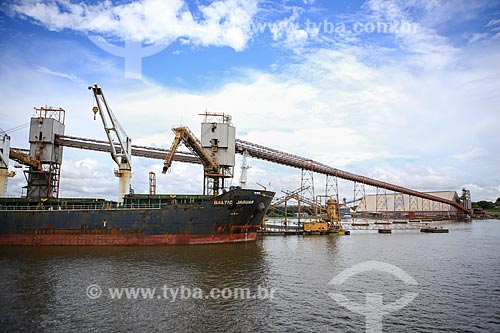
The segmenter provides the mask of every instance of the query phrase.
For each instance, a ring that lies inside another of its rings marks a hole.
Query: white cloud
[[[486,27],[495,26],[500,24],[500,19],[493,19],[495,20],[490,20],[486,26]]]
[[[400,5],[398,1],[371,0],[366,3],[370,13],[375,19],[387,22],[399,21],[403,25],[407,25],[413,28],[409,31],[402,29],[394,31],[394,35],[399,42],[399,48],[415,55],[412,60],[414,65],[420,67],[427,67],[432,66],[435,68],[441,68],[447,66],[460,51],[449,43],[445,37],[439,35],[434,28],[423,25],[412,18],[405,9],[410,6]]]
[[[418,13],[418,20],[426,26],[438,28],[446,25],[459,23],[460,24],[470,21],[480,19],[486,14],[495,9],[497,5],[494,1],[484,0],[477,0],[473,1],[465,0],[395,0],[396,3],[403,8]]]
[[[478,148],[474,148],[474,149],[467,151],[458,153],[451,156],[450,157],[454,158],[460,161],[464,162],[468,161],[482,157],[484,157],[485,153],[482,149]]]
[[[117,185],[113,176],[113,170],[111,164],[105,163],[105,158],[109,158],[108,156],[98,155],[95,153],[86,153],[87,156],[91,155],[93,158],[87,157],[82,160],[74,160],[73,158],[78,156],[78,152],[72,149],[65,148],[65,157],[61,170],[60,193],[60,197],[86,197],[90,196],[99,197],[114,197],[114,190]],[[99,165],[105,166],[109,167],[99,167]]]
[[[472,201],[476,201],[485,200],[495,202],[497,198],[500,198],[500,184],[496,184],[484,185],[483,186],[475,184],[464,184],[464,187],[470,190],[471,191]],[[481,197],[475,196],[474,196],[474,193],[481,193]]]
[[[500,69],[495,61],[498,50],[491,50],[492,54],[464,54],[455,70],[427,70],[412,72],[411,62],[391,62],[377,67],[362,61],[367,52],[376,57],[375,50],[346,46],[333,50],[318,49],[305,55],[301,63],[286,67],[274,75],[255,71],[247,71],[240,80],[235,80],[215,90],[191,93],[178,91],[147,81],[124,85],[117,82],[103,85],[108,102],[135,144],[168,148],[173,140],[172,125],[186,124],[198,135],[201,118],[197,114],[205,110],[232,114],[239,138],[314,159],[339,168],[422,190],[458,190],[465,184],[475,184],[474,199],[493,199],[495,184],[500,183],[493,171],[499,167],[500,159],[490,158],[500,143],[498,137],[492,135],[500,125],[496,113],[499,97],[497,76]],[[31,97],[29,103],[37,103],[37,98],[56,100],[68,110],[67,134],[85,137],[105,138],[101,123],[92,121],[92,97],[87,90],[76,86],[66,87],[67,78],[48,73],[27,71],[22,82]],[[111,171],[115,166],[109,155],[66,149],[61,189],[65,195],[99,195],[114,198],[118,184]],[[133,188],[139,193],[148,192],[147,175],[150,170],[157,172],[158,192],[197,193],[201,192],[202,174],[200,166],[175,163],[170,174],[161,175],[161,161],[134,158]],[[270,188],[276,191],[299,188],[300,171],[250,159],[249,184],[272,182]],[[11,108],[18,110],[17,122],[26,121],[30,114],[16,102]],[[39,75],[50,77],[50,91],[36,92],[35,88],[48,79]],[[25,147],[26,138],[19,137],[15,145]],[[347,192],[340,195],[348,197],[352,187],[344,186]],[[12,88],[3,87],[8,96]]]
[[[305,45],[309,37],[309,33],[300,27],[300,23],[298,21],[303,11],[296,7],[291,8],[292,12],[290,16],[283,19],[272,22],[270,21],[265,23],[271,34],[274,41],[279,41],[281,45],[299,52],[301,48]]]
[[[58,31],[69,29],[85,33],[101,34],[107,37],[113,37],[122,41],[169,44],[179,39],[197,46],[228,46],[238,51],[243,50],[252,36],[251,27],[251,22],[258,9],[258,1],[250,0],[231,0],[217,1],[205,6],[199,5],[196,14],[190,11],[185,1],[181,0],[147,0],[134,2],[113,6],[110,1],[91,5],[83,3],[73,3],[68,0],[54,0],[50,1],[25,2],[17,1],[10,7],[16,15],[34,20],[39,24],[51,30]]]
[[[478,41],[482,40],[488,37],[490,35],[487,33],[464,33],[463,36],[467,39],[469,43],[474,43]]]
[[[409,163],[395,167],[389,164],[383,164],[368,172],[370,176],[376,179],[381,179],[390,183],[396,184],[422,191],[454,190],[459,191],[462,184],[460,177],[454,168],[452,168],[441,166],[422,166]]]
[[[65,78],[76,83],[80,85],[85,85],[84,81],[80,78],[73,74],[71,74],[63,73],[51,70],[45,67],[37,67],[37,71],[41,73],[52,75],[60,77]]]
[[[459,50],[436,31],[421,24],[416,35],[404,34],[394,36],[406,52],[365,43],[356,45],[338,43],[329,47],[309,49],[295,58],[295,64],[277,66],[272,73],[244,70],[225,84],[208,91],[187,92],[175,90],[147,80],[140,82],[123,81],[114,63],[99,64],[95,61],[94,76],[101,72],[109,73],[110,78],[101,83],[109,103],[135,144],[168,148],[174,138],[170,128],[180,123],[187,125],[198,135],[200,119],[197,114],[205,110],[233,115],[239,138],[314,159],[339,168],[422,190],[459,190],[466,184],[471,185],[474,200],[486,199],[493,200],[500,195],[498,174],[500,158],[496,152],[500,142],[497,133],[500,123],[498,112],[500,86],[499,47],[491,44],[474,43]],[[26,122],[33,104],[44,104],[48,100],[52,105],[65,107],[68,112],[67,134],[86,137],[105,138],[101,123],[92,121],[92,95],[69,80],[72,76],[83,77],[80,71],[70,74],[56,66],[27,67],[22,65],[15,66],[5,63],[2,68],[4,101],[0,110],[14,110],[8,117],[2,112],[2,119],[8,119],[10,127]],[[112,173],[114,165],[108,154],[67,150],[63,167],[63,190],[67,193],[102,194],[113,198],[116,194],[117,182]],[[200,192],[202,177],[200,166],[174,163],[171,174],[161,175],[161,161],[134,158],[133,188],[140,193],[147,191],[147,175],[150,170],[157,172],[159,192]],[[271,184],[273,190],[298,188],[300,171],[250,159],[249,181],[254,187],[256,182]],[[409,17],[404,7],[373,1],[372,13],[387,19],[398,18],[420,24]],[[194,19],[214,17],[225,11],[224,2],[209,15],[208,11],[190,14]],[[16,136],[16,146],[26,146],[26,136]],[[344,185],[346,198],[352,191],[352,183],[350,188]],[[287,33],[277,36],[277,41],[286,40]],[[78,51],[68,56],[78,59]]]

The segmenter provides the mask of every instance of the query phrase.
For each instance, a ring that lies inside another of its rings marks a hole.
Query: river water
[[[363,332],[367,328],[375,331],[380,323],[384,332],[500,332],[500,221],[486,220],[444,225],[451,230],[449,234],[426,234],[415,231],[400,231],[385,235],[364,231],[355,231],[349,236],[268,236],[253,243],[242,244],[165,247],[0,247],[0,331],[36,331],[59,332],[68,331],[219,332]],[[135,294],[133,288],[149,289],[149,294]],[[122,291],[121,299],[114,293]],[[128,298],[124,288],[131,293]],[[341,294],[343,299],[333,296]]]

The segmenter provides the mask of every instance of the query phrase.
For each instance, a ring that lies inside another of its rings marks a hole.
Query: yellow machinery
[[[13,160],[17,162],[31,167],[37,170],[37,171],[41,171],[42,169],[42,163],[38,160],[32,157],[28,154],[22,152],[18,150],[11,148],[9,157]]]
[[[315,221],[311,222],[304,222],[303,227],[305,233],[310,234],[325,234],[329,233],[329,227],[328,222],[320,221]]]
[[[337,201],[333,199],[328,199],[326,202],[326,217],[316,221],[304,222],[304,232],[310,234],[326,234],[332,232],[337,232],[341,231],[342,227],[339,222],[339,218]]]

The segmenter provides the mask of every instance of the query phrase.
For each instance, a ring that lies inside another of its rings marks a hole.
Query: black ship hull
[[[161,196],[139,195],[129,195],[122,206],[103,200],[87,200],[83,206],[80,202],[58,199],[54,201],[23,201],[23,199],[1,199],[0,204],[0,245],[156,245],[203,244],[252,241],[256,239],[257,232],[274,195],[273,192],[234,188],[224,194],[214,197],[179,195]]]

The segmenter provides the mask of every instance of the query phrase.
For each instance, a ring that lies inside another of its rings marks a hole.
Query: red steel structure
[[[242,153],[246,150],[250,156],[256,158],[284,165],[301,169],[308,169],[318,173],[331,176],[335,176],[342,179],[353,181],[359,183],[389,190],[400,193],[431,200],[431,201],[438,202],[450,205],[465,213],[469,213],[469,211],[457,202],[449,200],[396,185],[348,172],[337,169],[318,162],[295,155],[241,140],[236,140],[236,153]]]
[[[437,203],[446,204],[456,208],[458,212],[468,214],[471,212],[458,202],[439,197],[367,177],[338,169],[310,159],[253,143],[236,139],[235,144],[236,153],[242,154],[246,151],[250,157],[259,159],[295,168],[309,170],[314,172],[355,182],[361,184],[373,186],[379,189],[383,189],[424,199]],[[110,151],[109,143],[105,141],[61,135],[56,137],[56,144],[68,147],[106,152]],[[132,155],[148,158],[159,159],[164,160],[170,150],[160,148],[132,145]],[[173,159],[176,161],[198,164],[202,163],[197,157],[190,153],[176,151]]]

